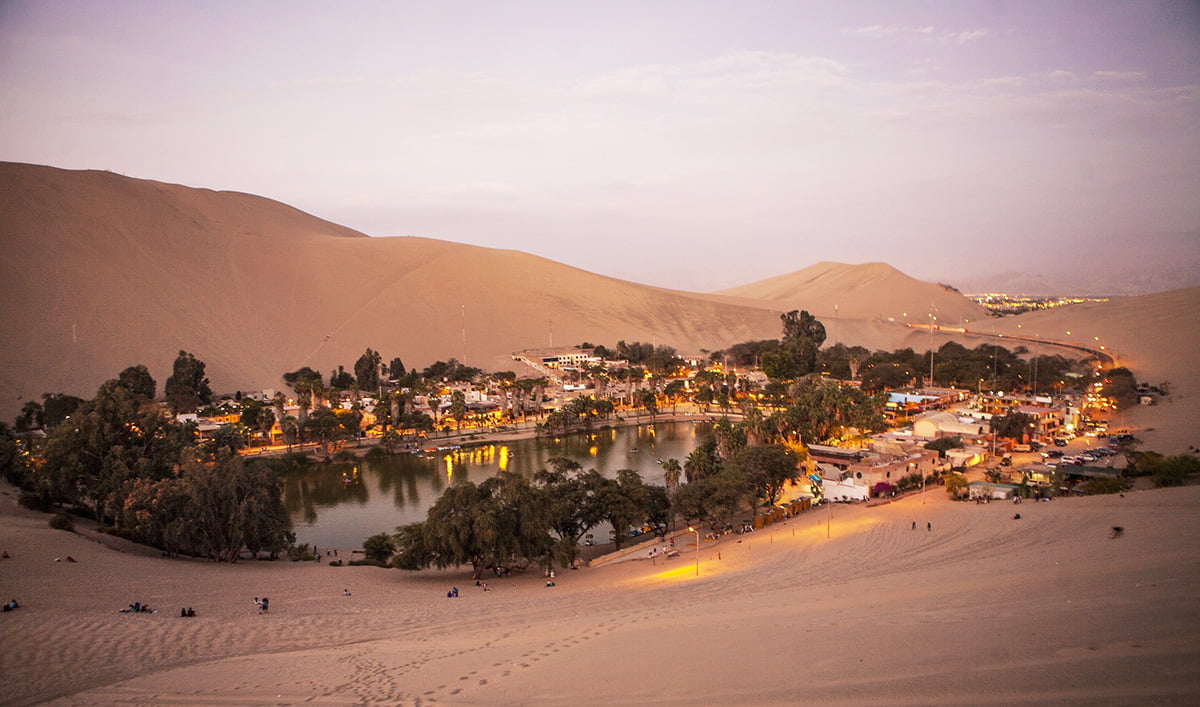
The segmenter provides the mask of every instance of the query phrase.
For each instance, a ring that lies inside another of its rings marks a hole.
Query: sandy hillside
[[[1034,504],[955,504],[933,491],[881,507],[838,507],[833,512],[832,539],[827,539],[825,511],[809,513],[772,529],[703,546],[699,579],[685,534],[677,540],[685,554],[671,561],[641,559],[607,567],[560,573],[552,589],[538,575],[492,580],[490,593],[472,585],[465,574],[253,562],[227,566],[122,553],[47,526],[44,516],[15,509],[10,496],[0,496],[0,537],[12,558],[0,561],[0,592],[24,605],[2,617],[5,640],[0,646],[0,702],[74,704],[734,704],[1188,704],[1200,699],[1200,605],[1194,597],[1200,570],[1200,486]],[[136,599],[162,611],[132,616],[116,612]],[[265,594],[271,598],[271,613],[260,616],[250,600]],[[195,607],[198,618],[178,618],[181,606]],[[463,590],[456,601],[444,597],[451,584]],[[53,562],[70,554],[78,563]],[[1109,538],[1118,524],[1124,537]]]
[[[1102,346],[1116,357],[1116,362],[1133,370],[1139,381],[1155,385],[1166,384],[1169,394],[1153,407],[1132,409],[1111,417],[1110,423],[1135,428],[1146,448],[1169,453],[1182,453],[1188,445],[1200,447],[1200,369],[1195,366],[1196,352],[1200,350],[1200,287],[1157,294],[1114,298],[1107,302],[1089,303],[995,319],[995,331],[1009,335],[1018,334],[1095,347]],[[1025,343],[1031,350],[1038,347]]]
[[[989,339],[907,329],[904,319],[925,322],[932,303],[941,324],[1009,334],[1019,330],[1063,338],[1101,336],[1144,380],[1177,382],[1178,401],[1200,391],[1195,373],[1186,368],[1197,346],[1200,290],[1193,289],[1000,319],[988,317],[973,303],[941,285],[917,281],[884,264],[845,265],[829,263],[711,295],[670,291],[600,276],[520,252],[481,248],[422,238],[371,238],[262,197],[138,180],[110,173],[0,163],[0,319],[5,346],[0,348],[0,419],[11,419],[25,401],[53,391],[91,397],[99,383],[132,364],[146,363],[162,389],[177,351],[184,348],[204,360],[215,391],[283,387],[280,374],[306,364],[327,373],[338,365],[350,367],[367,346],[416,367],[453,356],[492,371],[515,368],[509,354],[523,348],[639,340],[671,345],[684,352],[719,349],[740,341],[779,336],[781,312],[806,308],[825,322],[829,341],[889,350],[908,346],[922,352],[952,337],[973,346]],[[1167,417],[1179,426],[1196,421],[1199,409]]]
[[[717,294],[772,303],[783,309],[806,309],[825,322],[832,322],[836,316],[852,320],[889,319],[927,322],[930,314],[937,316],[938,321],[946,325],[960,326],[964,320],[980,320],[987,316],[986,310],[954,290],[942,285],[917,280],[884,263],[875,262],[858,265],[822,262],[798,271],[721,291]]]
[[[743,305],[732,305],[602,277],[519,252],[485,249],[420,238],[369,238],[264,198],[136,180],[105,172],[77,172],[6,163],[0,166],[0,228],[7,255],[0,263],[5,346],[0,355],[0,410],[7,418],[25,400],[51,390],[90,396],[100,382],[133,363],[145,363],[162,386],[178,349],[187,349],[204,360],[216,390],[279,386],[279,374],[306,364],[325,372],[340,364],[350,368],[367,346],[417,367],[452,356],[494,370],[512,366],[507,356],[522,348],[594,341],[615,344],[618,339],[667,342],[683,350],[715,349],[733,342],[778,333],[777,314]]]

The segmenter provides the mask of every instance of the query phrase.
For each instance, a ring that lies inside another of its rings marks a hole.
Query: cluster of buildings
[[[857,449],[810,444],[808,475],[828,499],[849,501],[865,499],[891,487],[909,485],[950,469],[965,469],[1003,460],[1011,452],[1028,452],[1083,431],[1088,424],[1086,408],[1103,404],[1094,396],[1038,396],[927,387],[921,390],[890,393],[886,415],[893,428],[860,441]],[[518,414],[517,396],[521,413],[536,415],[556,410],[582,394],[617,400],[651,384],[645,377],[610,375],[629,366],[627,361],[604,360],[589,349],[566,348],[526,350],[513,355],[514,360],[528,367],[540,381],[536,389],[520,389],[509,382],[445,382],[437,391],[411,395],[406,404],[444,424],[455,393],[460,393],[470,412],[467,427],[497,424]],[[345,393],[323,402],[336,413],[361,412],[361,427],[371,433],[377,399],[373,395]],[[240,406],[232,400],[217,404],[217,414],[204,418],[191,417],[202,436],[238,420]],[[1021,412],[1029,418],[1028,428],[1010,438],[997,438],[991,434],[991,418]],[[696,372],[712,365],[702,356],[682,357],[678,374],[685,391],[692,390]],[[927,443],[952,436],[962,443],[939,451],[926,448]],[[752,386],[766,384],[760,371],[740,372],[738,377]],[[276,391],[266,390],[248,396],[271,406]],[[299,417],[299,406],[290,398],[284,404],[284,414]],[[1025,471],[1025,479],[1040,483],[1050,476]],[[281,441],[282,433],[277,422],[271,432],[272,442]],[[971,493],[994,494],[997,489],[972,486]],[[598,368],[609,373],[602,384],[593,374]]]
[[[920,391],[891,393],[889,401],[889,418],[897,427],[866,439],[861,449],[809,445],[810,458],[815,464],[824,495],[832,500],[865,500],[881,484],[893,486],[906,477],[922,479],[949,469],[963,470],[995,463],[1006,469],[1013,453],[1032,453],[1044,447],[1052,447],[1096,427],[1087,415],[1089,406],[1103,407],[1105,402],[1094,395],[1033,396],[1008,393],[926,388]],[[995,479],[968,483],[969,497],[1000,498],[1012,497],[1017,485]],[[1021,412],[1030,420],[1027,429],[1012,437],[996,437],[991,432],[991,418]],[[1052,484],[1051,464],[1032,464],[1008,474],[1010,482],[1018,478],[1035,486]],[[1087,466],[1064,468],[1064,474],[1087,478],[1116,472]],[[963,446],[946,448],[942,453],[926,448],[926,444],[945,438],[957,438]]]
[[[1016,314],[1034,310],[1051,308],[1088,302],[1106,302],[1109,298],[1103,298],[1072,296],[1046,296],[1012,295],[1004,293],[982,293],[966,295],[978,304],[994,312],[1002,314]]]

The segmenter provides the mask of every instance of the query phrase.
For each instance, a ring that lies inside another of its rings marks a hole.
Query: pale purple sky
[[[529,252],[599,273],[656,285],[705,291],[793,271],[823,260],[846,262],[886,261],[919,278],[955,283],[1020,272],[1046,278],[1069,267],[1086,284],[1114,260],[1138,278],[1175,267],[1183,284],[1200,284],[1200,2],[419,2],[117,2],[0,2],[0,159],[74,168],[108,169],[132,176],[264,195],[374,236],[415,235]]]

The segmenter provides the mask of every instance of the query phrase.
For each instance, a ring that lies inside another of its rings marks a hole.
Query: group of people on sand
[[[916,521],[912,521],[912,530],[916,530],[918,526]],[[927,525],[927,531],[931,531],[932,529],[931,522],[927,522],[926,527]]]
[[[2,612],[8,612],[14,610],[21,607],[15,598],[9,601],[2,606]]]
[[[259,613],[267,613],[269,609],[269,599],[265,596],[261,598],[255,597],[253,602],[259,607]]]
[[[131,604],[125,609],[120,610],[121,613],[155,613],[148,604],[136,601]]]

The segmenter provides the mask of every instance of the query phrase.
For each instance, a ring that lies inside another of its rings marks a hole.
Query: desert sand
[[[749,535],[702,543],[698,578],[690,533],[676,538],[683,555],[670,560],[640,558],[603,567],[559,572],[551,589],[538,572],[488,580],[491,592],[474,586],[467,571],[420,572],[260,561],[221,565],[111,549],[79,535],[48,528],[45,516],[16,508],[10,487],[0,499],[0,537],[11,558],[0,561],[0,592],[23,605],[2,617],[0,702],[8,704],[645,704],[1193,704],[1200,696],[1200,600],[1200,486],[1016,505],[951,503],[938,489],[877,507],[848,506],[816,511]],[[117,613],[133,601],[149,603],[158,614]],[[252,599],[270,597],[270,613],[259,614]],[[197,618],[179,618],[183,606],[195,607]],[[458,585],[459,599],[444,595]]]
[[[949,503],[939,491],[877,507],[843,507],[802,516],[763,532],[701,545],[699,578],[687,534],[677,539],[684,553],[671,561],[641,559],[559,574],[552,589],[537,572],[489,581],[490,593],[474,586],[467,571],[420,572],[277,562],[221,564],[159,558],[153,551],[48,528],[46,516],[17,508],[12,487],[2,487],[0,515],[0,601],[15,597],[23,606],[0,617],[0,702],[80,704],[695,704],[844,703],[848,704],[1195,703],[1200,696],[1199,487],[1019,505]],[[953,298],[939,307],[943,318],[971,318],[957,294],[878,265],[817,267],[750,287],[709,295],[667,291],[603,277],[527,255],[416,238],[373,239],[260,197],[166,185],[109,174],[0,164],[1,317],[6,345],[0,352],[0,414],[9,419],[24,401],[51,390],[90,396],[100,382],[133,363],[147,363],[161,386],[179,348],[202,358],[218,391],[279,386],[278,374],[302,366],[350,366],[366,346],[418,366],[452,355],[494,370],[517,348],[621,339],[668,343],[684,351],[779,335],[779,312],[804,307],[825,318],[831,340],[875,348],[928,347],[929,334],[903,327],[903,311],[923,312],[932,296]],[[1175,454],[1200,441],[1200,377],[1191,366],[1200,336],[1200,290],[1192,289],[987,321],[999,333],[1032,332],[1048,340],[1098,337],[1145,381],[1171,383],[1171,395],[1158,407],[1128,410],[1116,424],[1134,428],[1152,449]],[[133,601],[149,603],[158,614],[119,614]],[[252,599],[270,596],[271,612],[259,615]]]

